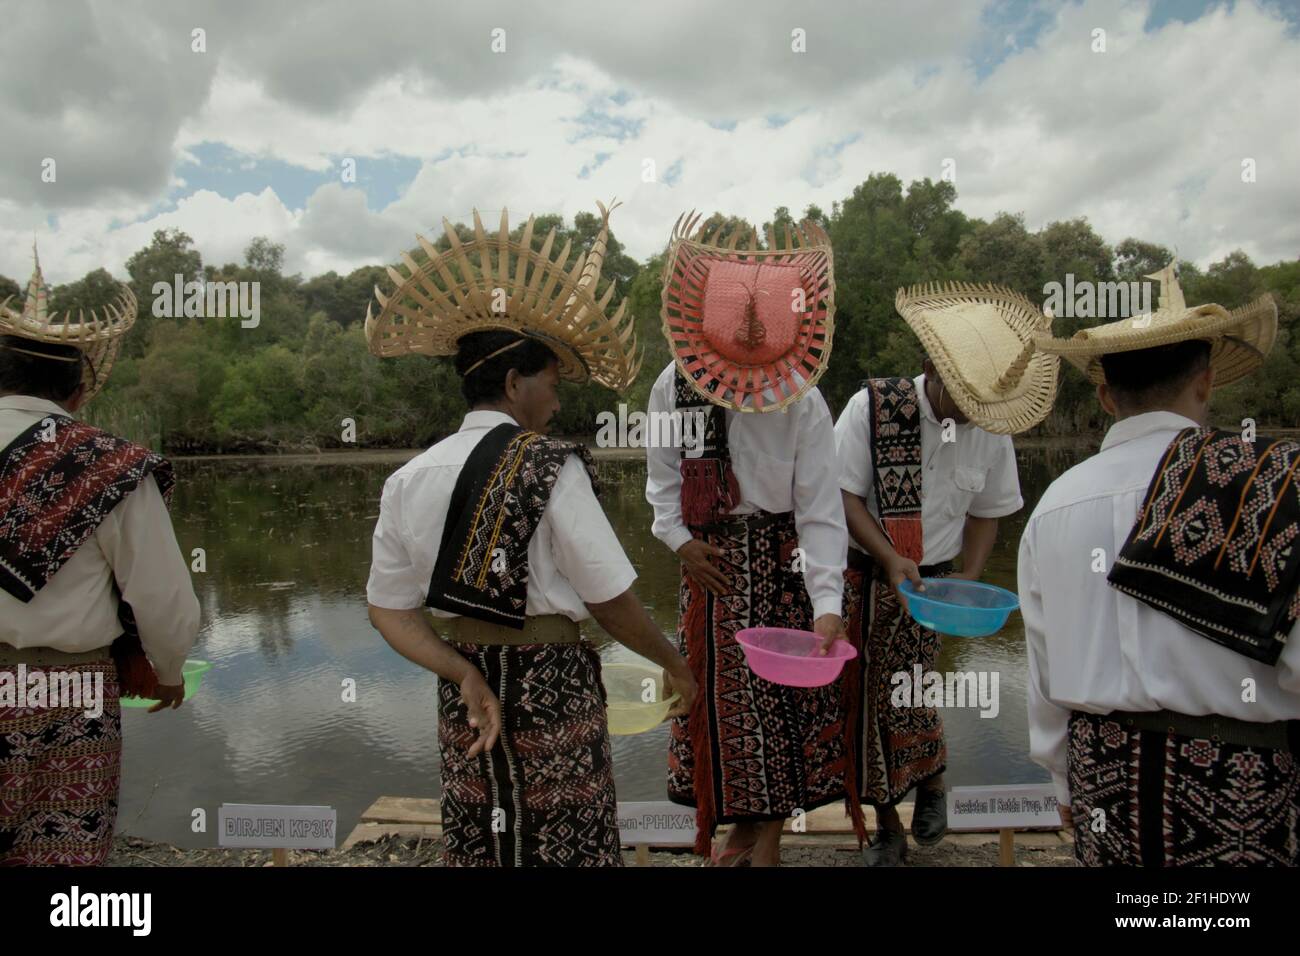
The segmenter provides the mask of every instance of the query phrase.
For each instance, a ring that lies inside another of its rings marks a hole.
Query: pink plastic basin
[[[824,686],[834,681],[840,674],[846,661],[856,658],[858,652],[848,641],[840,640],[835,642],[824,657],[817,653],[822,639],[814,633],[799,630],[760,627],[740,630],[735,638],[742,647],[749,667],[758,676],[769,681],[787,686],[804,687]]]

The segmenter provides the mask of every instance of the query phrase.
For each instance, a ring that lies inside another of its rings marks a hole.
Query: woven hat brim
[[[1080,370],[1095,384],[1105,383],[1105,376],[1100,360],[1102,355],[1153,348],[1199,339],[1211,342],[1210,362],[1215,371],[1215,389],[1227,386],[1251,374],[1261,366],[1275,343],[1277,335],[1277,306],[1272,296],[1267,294],[1230,312],[1217,305],[1206,304],[1186,309],[1179,318],[1157,324],[1154,319],[1145,327],[1136,324],[1142,317],[1129,318],[1080,332],[1094,332],[1098,329],[1115,330],[1109,334],[1057,338],[1045,332],[1035,337],[1036,344],[1042,351],[1058,355]]]
[[[962,412],[973,424],[993,434],[1018,434],[1042,422],[1052,410],[1059,382],[1059,357],[1040,352],[1033,345],[1033,333],[1051,322],[1027,298],[1011,289],[993,285],[953,282],[920,285],[897,290],[895,307],[918,338],[942,377],[945,388]],[[972,381],[974,371],[968,357],[953,339],[958,322],[968,334],[972,323],[980,324],[998,322],[1010,335],[992,335],[979,341],[982,348],[992,348],[994,339],[1015,341],[1013,349],[986,356],[996,375],[985,381]]]
[[[681,215],[675,225],[666,260],[661,295],[661,325],[678,370],[704,400],[739,413],[764,413],[787,408],[814,388],[828,365],[833,342],[835,308],[833,258],[829,237],[817,224],[807,221],[792,229],[787,227],[783,246],[769,228],[767,249],[759,249],[757,233],[751,231],[747,248],[739,248],[742,232],[734,231],[725,245],[718,242],[720,227],[707,235],[696,226],[700,218],[695,212]],[[725,358],[710,345],[703,333],[701,284],[708,264],[721,261],[796,265],[809,277],[812,292],[807,296],[793,347],[784,355],[761,365],[742,365]]]
[[[0,303],[0,335],[10,335],[40,343],[71,346],[78,349],[86,357],[82,375],[83,405],[100,392],[107,382],[120,348],[122,338],[134,324],[137,314],[137,300],[130,287],[121,285],[117,300],[104,308],[105,315],[102,319],[94,315],[87,321],[83,315],[79,322],[57,322],[58,314],[53,315],[43,322],[34,321],[8,306],[8,300]]]
[[[405,272],[390,266],[387,271],[396,288],[389,294],[374,290],[381,309],[376,316],[368,305],[365,330],[370,352],[383,357],[413,354],[448,356],[456,354],[460,339],[475,332],[501,330],[540,340],[556,354],[561,379],[576,382],[594,381],[620,393],[630,386],[639,372],[642,356],[637,352],[633,317],[627,314],[624,300],[612,314],[607,310],[614,293],[613,282],[599,299],[594,293],[606,250],[609,210],[601,203],[602,227],[590,250],[569,264],[572,241],[567,239],[558,255],[551,256],[557,230],[553,228],[537,251],[532,246],[535,217],[530,216],[519,240],[510,239],[507,213],[503,209],[498,233],[489,237],[476,210],[473,215],[474,237],[462,242],[450,222],[442,220],[451,247],[441,252],[422,236],[416,238],[427,259],[419,264],[406,252],[401,257]]]

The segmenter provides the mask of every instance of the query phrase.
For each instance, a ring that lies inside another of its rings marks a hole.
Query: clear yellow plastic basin
[[[602,665],[602,678],[606,692],[608,728],[611,735],[634,735],[650,730],[661,723],[681,695],[674,693],[665,699],[662,669],[651,664],[627,663],[608,663]]]

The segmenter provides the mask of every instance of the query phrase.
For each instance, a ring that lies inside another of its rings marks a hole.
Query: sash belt
[[[106,645],[100,648],[78,652],[66,652],[46,647],[17,648],[0,642],[0,666],[23,664],[39,666],[70,666],[103,661],[110,658],[110,646]]]
[[[849,569],[861,572],[869,577],[876,572],[876,562],[869,554],[851,546],[848,550],[848,558],[847,565]],[[918,565],[918,572],[923,577],[942,577],[954,571],[954,564],[950,560],[930,565]]]
[[[1252,722],[1213,714],[1200,716],[1187,715],[1165,710],[1145,712],[1113,711],[1105,716],[1129,728],[1168,734],[1181,737],[1206,738],[1237,746],[1298,752],[1297,748],[1300,737],[1300,721]]]
[[[498,646],[515,646],[532,644],[579,643],[580,633],[578,624],[561,613],[526,617],[523,629],[519,630],[503,625],[464,616],[434,619],[435,626],[450,639],[461,643]]]
[[[703,534],[721,534],[736,535],[760,530],[774,524],[788,520],[792,517],[793,512],[784,512],[776,513],[759,510],[755,512],[739,515],[730,515],[717,522],[688,526],[691,531]]]

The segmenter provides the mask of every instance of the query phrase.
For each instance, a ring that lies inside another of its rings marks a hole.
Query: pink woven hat
[[[723,245],[718,226],[706,237],[695,212],[680,216],[675,226],[666,263],[662,293],[662,325],[676,363],[686,380],[708,401],[739,412],[765,412],[786,408],[814,386],[826,368],[832,345],[834,306],[833,262],[829,236],[811,220],[785,230],[784,243],[779,245],[773,230],[768,231],[766,248],[759,250],[757,230],[749,230],[747,249],[738,249],[743,230],[734,231]]]

